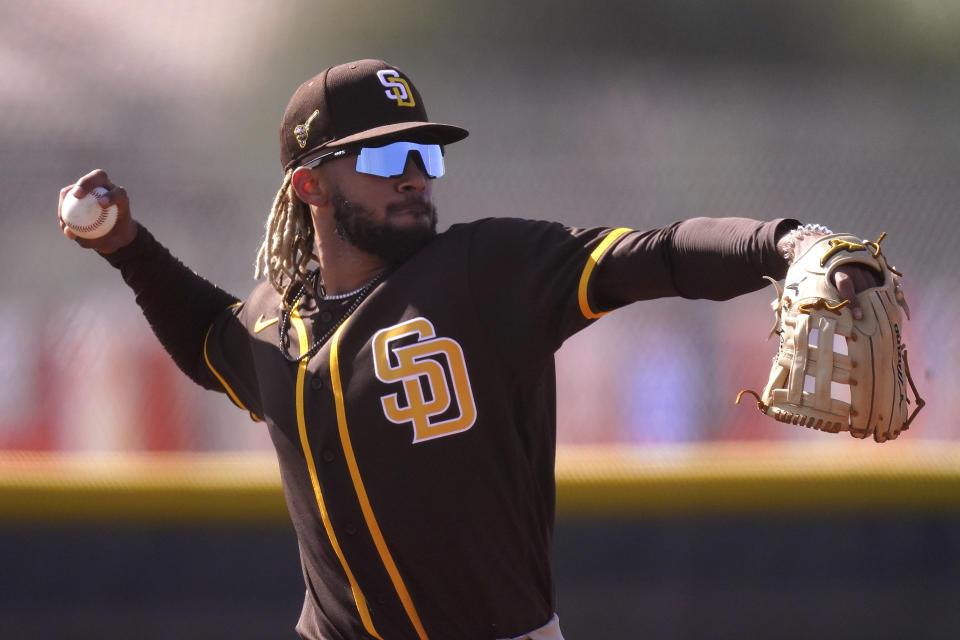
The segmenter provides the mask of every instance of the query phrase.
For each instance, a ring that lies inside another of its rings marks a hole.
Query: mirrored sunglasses
[[[361,147],[357,159],[356,172],[387,178],[403,175],[410,152],[419,153],[424,169],[429,177],[438,178],[444,175],[443,151],[439,144],[423,144],[400,141],[377,147]],[[314,158],[301,165],[307,168],[313,168],[320,165],[326,159],[348,155],[351,151],[344,149],[337,150]]]
[[[428,176],[432,178],[438,178],[444,175],[444,166],[442,150],[440,144],[422,144],[401,141],[378,147],[362,147],[358,156],[356,167],[357,172],[383,177],[395,177],[403,174],[410,153],[415,152],[419,154],[424,168]]]

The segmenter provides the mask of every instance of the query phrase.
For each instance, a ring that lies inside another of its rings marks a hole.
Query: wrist
[[[152,246],[156,243],[149,231],[138,223],[134,221],[134,231],[133,238],[130,242],[109,251],[98,251],[103,258],[114,267],[119,267],[123,262],[138,259],[150,251]]]
[[[117,228],[111,231],[98,246],[93,247],[102,255],[109,255],[132,244],[137,237],[140,226],[133,218],[125,217],[127,218],[118,223]]]
[[[833,233],[830,229],[823,225],[817,224],[805,224],[799,226],[783,235],[777,242],[777,251],[784,259],[788,264],[792,264],[794,260],[809,244],[816,239]]]

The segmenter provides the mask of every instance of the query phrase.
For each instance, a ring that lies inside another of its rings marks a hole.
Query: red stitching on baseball
[[[93,231],[94,230],[105,222],[107,215],[108,208],[104,208],[101,204],[101,212],[96,220],[88,225],[69,225],[73,230],[83,232]]]

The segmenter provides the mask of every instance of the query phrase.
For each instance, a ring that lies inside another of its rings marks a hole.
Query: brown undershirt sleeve
[[[694,299],[726,300],[761,288],[767,284],[763,276],[779,279],[786,275],[787,263],[776,251],[776,240],[788,229],[796,227],[799,223],[792,219],[781,219],[765,222],[742,218],[701,218],[679,222],[654,231],[629,233],[600,261],[593,291],[596,301],[604,308],[614,308],[630,302],[668,296],[678,296]]]
[[[140,225],[135,239],[128,245],[112,253],[103,256],[111,265],[119,269],[122,277],[135,294],[136,300],[156,336],[181,370],[195,382],[207,389],[222,390],[221,386],[210,373],[203,360],[203,344],[206,332],[217,315],[239,300],[187,268],[150,234],[146,228]]]

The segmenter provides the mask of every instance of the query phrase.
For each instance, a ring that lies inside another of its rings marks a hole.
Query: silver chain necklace
[[[361,292],[371,281],[368,282],[353,290],[348,292],[337,294],[328,294],[324,293],[319,296],[319,299],[323,301],[333,301],[346,299]],[[319,288],[325,290],[321,284]]]
[[[323,296],[319,299],[327,301],[345,299],[351,296],[357,296],[340,319],[330,327],[326,333],[309,347],[309,349],[297,358],[289,354],[289,338],[288,334],[291,313],[303,297],[305,293],[305,280],[300,285],[286,309],[281,312],[281,319],[278,324],[279,332],[279,346],[282,353],[289,362],[300,362],[315,355],[319,350],[333,334],[358,307],[361,303],[372,291],[377,283],[387,274],[385,270],[356,290],[342,294],[335,294],[335,296]],[[319,269],[311,274],[314,279],[318,281]],[[316,291],[316,282],[314,287]]]

